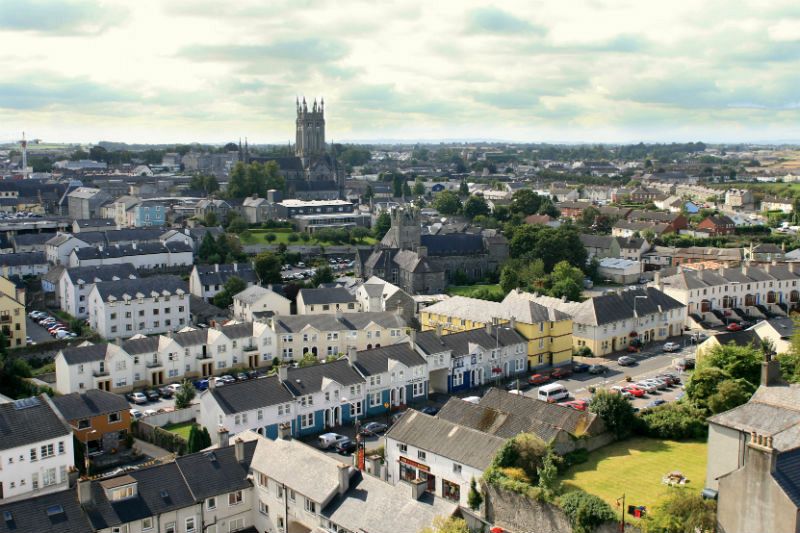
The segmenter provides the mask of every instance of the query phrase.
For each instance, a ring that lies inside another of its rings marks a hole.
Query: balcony
[[[258,347],[256,346],[243,346],[242,349],[243,353],[256,352],[258,351]]]
[[[103,369],[105,370],[93,370],[92,375],[95,377],[106,377],[110,375],[107,369]]]
[[[196,355],[196,359],[201,360],[205,360],[212,359],[212,355],[210,353],[206,352],[207,353],[199,353]]]
[[[163,363],[159,360],[147,360],[145,364],[146,368],[155,368],[162,367]]]

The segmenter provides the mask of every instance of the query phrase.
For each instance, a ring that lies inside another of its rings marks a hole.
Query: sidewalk
[[[143,454],[148,456],[154,459],[172,455],[171,452],[147,442],[136,438],[134,441],[134,446],[138,448]]]

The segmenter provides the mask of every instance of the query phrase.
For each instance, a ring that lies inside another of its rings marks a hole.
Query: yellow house
[[[532,369],[541,366],[558,366],[572,363],[572,320],[568,315],[556,309],[546,307],[532,301],[523,293],[512,290],[501,303],[459,296],[455,296],[421,310],[420,315],[421,326],[423,331],[435,329],[440,325],[444,334],[483,328],[488,324],[513,324],[514,329],[527,339],[529,365]]]
[[[0,277],[0,328],[8,340],[8,346],[12,348],[17,347],[21,347],[26,345],[26,320],[24,300],[24,292],[17,289],[16,285],[5,277]],[[18,298],[22,298],[21,302]]]

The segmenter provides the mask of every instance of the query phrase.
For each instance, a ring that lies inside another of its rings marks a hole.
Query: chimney
[[[137,249],[137,244],[136,242],[132,242],[132,249],[135,250]]]
[[[350,466],[344,463],[340,463],[338,466],[339,495],[343,495],[347,492],[349,488],[350,476]]]
[[[244,443],[243,438],[237,437],[234,442],[234,446],[235,456],[236,460],[240,463],[244,462],[245,458],[244,449]]]
[[[718,273],[720,276],[724,276],[724,267],[720,266],[718,269]]]
[[[218,430],[218,434],[219,444],[220,447],[224,447],[229,445],[229,432],[224,426],[220,426]]]
[[[78,480],[77,487],[78,494],[79,504],[83,507],[93,504],[91,481],[87,479]]]
[[[285,423],[280,423],[278,426],[278,440],[291,440],[292,436],[291,431],[291,422],[287,422]]]
[[[277,374],[279,379],[281,382],[288,381],[288,367],[284,365],[282,365],[278,367],[278,369]]]
[[[234,262],[233,265],[233,270],[234,272],[238,272],[238,263]]]
[[[358,351],[356,347],[355,346],[352,346],[348,347],[348,357],[349,363],[351,367],[355,365],[358,359]]]
[[[661,275],[660,271],[655,271],[654,274],[654,282],[656,286],[660,288],[661,287],[660,282],[661,284]]]
[[[443,328],[441,324],[437,324],[435,329],[436,335],[437,337],[441,337],[443,334]]]
[[[219,272],[219,264],[217,264],[215,263],[214,267],[214,271],[217,272]]]
[[[780,366],[780,362],[772,357],[771,355],[767,354],[764,359],[761,365],[761,375],[760,386],[779,386],[784,384],[781,373]]]
[[[516,319],[513,315],[510,319],[509,324],[510,329],[515,330],[516,328]]]
[[[382,480],[381,474],[381,470],[382,456],[375,454],[366,457],[366,472]]]
[[[493,331],[493,323],[487,322],[485,325],[485,329],[487,334],[491,336]]]
[[[215,379],[213,375],[208,377],[208,390],[214,390],[215,388]]]
[[[419,258],[426,258],[428,254],[427,246],[417,246],[417,247],[416,251]]]
[[[415,500],[419,500],[425,494],[427,487],[427,480],[423,480],[418,478],[408,482],[411,487],[411,498]]]
[[[409,336],[409,343],[412,350],[416,350],[416,330],[412,328],[410,331]]]

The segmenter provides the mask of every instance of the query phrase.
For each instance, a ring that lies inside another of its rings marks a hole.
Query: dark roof
[[[20,246],[45,244],[50,239],[56,235],[52,233],[30,233],[26,234],[18,234],[13,236],[12,238],[16,246]]]
[[[478,234],[456,233],[457,234],[437,235],[421,235],[421,245],[427,247],[428,255],[437,256],[479,254],[484,252],[483,240],[482,236]]]
[[[244,458],[242,462],[237,461],[235,455],[235,444],[210,451],[191,454],[176,459],[177,464],[195,500],[203,500],[209,497],[238,490],[246,489],[252,486],[247,478],[250,463],[257,444],[256,440],[244,441]]]
[[[0,514],[10,513],[11,521],[7,522],[4,516],[0,516],[0,533],[90,533],[94,531],[79,504],[75,490],[65,490],[35,497],[30,497],[10,503],[0,504]],[[62,512],[56,512],[59,506]],[[54,511],[48,514],[48,510]]]
[[[356,301],[355,296],[346,289],[341,287],[335,288],[311,289],[300,289],[298,297],[302,296],[303,303],[307,305],[318,305],[336,303],[353,303]]]
[[[95,529],[104,529],[113,526],[143,519],[190,506],[195,503],[191,493],[176,463],[169,463],[126,473],[137,482],[137,495],[124,500],[111,502],[107,497],[101,481],[94,481],[91,488],[93,503],[86,507],[86,514]]]
[[[28,252],[4,254],[0,254],[0,266],[18,266],[42,264],[46,264],[47,262],[45,252],[39,251],[34,252]]]
[[[116,229],[116,223],[113,219],[95,218],[88,219],[77,219],[74,221],[80,228],[89,227],[95,227],[104,226],[111,227]]]
[[[233,277],[238,277],[246,282],[257,283],[258,279],[253,267],[247,263],[241,263],[236,265],[236,271],[233,264],[205,265],[200,265],[196,266],[200,282],[204,285],[224,285],[227,280]],[[214,269],[217,265],[218,270]]]
[[[332,191],[340,189],[337,182],[332,180],[308,181],[301,179],[297,180],[287,180],[287,184],[296,191]]]
[[[775,480],[780,486],[784,492],[792,501],[796,507],[800,507],[800,448],[782,453],[778,455],[775,464],[775,469],[772,474]]]
[[[731,343],[738,346],[754,346],[760,344],[760,339],[756,331],[749,329],[744,330],[725,332],[720,333],[713,338],[722,345],[727,345]]]
[[[409,343],[402,343],[358,352],[355,367],[363,375],[367,376],[389,372],[389,360],[395,360],[407,367],[417,366],[426,364],[426,360],[414,350],[411,348]]]
[[[67,363],[71,365],[103,360],[105,358],[109,345],[106,343],[101,343],[82,346],[66,347],[60,351]]]
[[[130,408],[129,404],[122,396],[98,389],[90,389],[82,393],[73,393],[61,396],[54,397],[53,402],[56,407],[67,420],[74,420],[108,414],[126,410]]]
[[[161,293],[167,291],[174,295],[179,289],[188,294],[188,284],[182,280],[179,276],[169,275],[160,275],[141,279],[130,279],[122,280],[112,283],[102,283],[95,286],[102,299],[106,300],[109,296],[113,296],[121,300],[126,294],[133,298],[140,293],[149,298],[153,292]]]
[[[122,343],[122,348],[127,354],[134,355],[144,353],[151,353],[157,351],[159,343],[159,336],[151,336],[142,338],[130,339]]]
[[[147,241],[156,242],[160,242],[160,237],[164,232],[164,228],[126,228],[117,230],[111,230],[104,232],[106,239],[109,244],[122,241],[129,241],[142,243]]]
[[[95,283],[96,278],[103,282],[114,280],[115,277],[119,279],[125,279],[131,276],[137,276],[137,271],[133,264],[129,263],[121,263],[122,264],[75,267],[66,269],[67,276],[74,282],[80,279],[87,283]]]
[[[112,258],[167,253],[191,252],[193,250],[192,246],[180,241],[165,243],[142,242],[122,245],[102,246],[104,247],[93,246],[78,248],[73,251],[79,260],[85,260],[107,258]]]
[[[625,290],[620,293],[612,293],[591,298],[588,305],[592,307],[597,325],[605,324],[628,319],[634,317],[634,301],[636,306],[636,314],[641,316],[670,310],[684,308],[683,304],[658,289],[650,287],[643,289]],[[645,296],[645,298],[635,298],[638,296]]]
[[[283,384],[296,396],[308,395],[321,390],[323,378],[331,379],[344,386],[365,383],[365,379],[354,370],[346,359],[340,359],[330,363],[323,363],[305,367],[288,369],[288,378]]]
[[[503,347],[528,341],[513,329],[501,327],[493,331],[491,335],[486,332],[485,328],[481,328],[439,336],[434,329],[417,333],[416,338],[416,344],[424,352],[429,355],[451,349],[453,356],[460,356],[469,354],[469,344],[476,344],[488,350],[497,346]]]
[[[0,450],[9,449],[51,439],[68,436],[70,432],[69,428],[53,409],[47,399],[43,396],[17,400],[0,405]]]
[[[293,401],[293,396],[282,384],[275,375],[263,378],[255,379],[214,388],[204,393],[212,395],[225,414],[232,414],[247,411],[272,405],[276,405]]]

